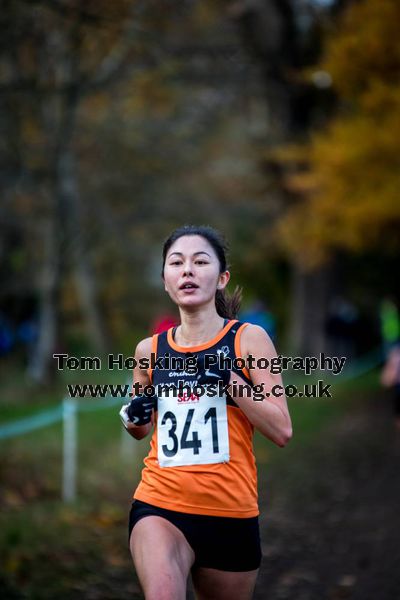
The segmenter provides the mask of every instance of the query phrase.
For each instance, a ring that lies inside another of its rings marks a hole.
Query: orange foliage
[[[400,4],[395,0],[366,0],[352,5],[344,15],[340,25],[328,42],[324,59],[319,67],[329,73],[341,101],[339,112],[326,129],[315,133],[308,144],[293,154],[293,148],[280,154],[287,160],[292,155],[297,165],[308,161],[308,169],[288,174],[286,184],[289,190],[298,194],[302,200],[289,209],[277,226],[276,235],[283,247],[306,267],[314,267],[326,259],[333,248],[341,247],[353,252],[360,252],[367,248],[387,246],[393,247],[395,231],[393,225],[400,222],[400,39],[397,33],[397,27],[400,20]]]

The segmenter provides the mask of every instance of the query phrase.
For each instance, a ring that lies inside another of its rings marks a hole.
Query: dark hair
[[[165,241],[163,247],[163,262],[161,275],[164,277],[164,270],[166,258],[168,251],[174,242],[182,236],[193,235],[201,236],[207,240],[216,252],[220,265],[220,274],[229,268],[226,257],[228,246],[221,233],[209,226],[203,225],[198,226],[192,225],[183,225],[173,231]],[[236,318],[239,311],[242,297],[242,288],[237,285],[234,291],[230,296],[225,290],[217,290],[215,297],[215,304],[217,312],[221,317],[232,319]]]

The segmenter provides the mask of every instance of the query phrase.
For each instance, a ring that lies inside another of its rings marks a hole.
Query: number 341
[[[189,409],[187,414],[180,441],[180,447],[183,449],[188,449],[192,448],[194,454],[199,454],[199,449],[203,446],[197,431],[193,431],[191,439],[188,439],[189,432],[195,409]],[[176,415],[171,411],[166,411],[162,418],[161,425],[165,425],[170,420],[171,426],[168,431],[168,435],[172,440],[172,448],[168,448],[167,444],[162,444],[162,449],[165,456],[170,457],[174,456],[178,452],[179,446],[179,441],[176,435],[177,421]],[[213,453],[219,453],[218,431],[216,407],[212,407],[204,414],[204,424],[207,424],[210,419],[211,421],[211,428],[213,447]]]

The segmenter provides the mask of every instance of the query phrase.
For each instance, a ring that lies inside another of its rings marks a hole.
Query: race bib
[[[226,397],[209,397],[205,394],[201,396],[184,394],[180,396],[162,395],[158,396],[158,413],[157,424],[158,446],[158,459],[160,467],[167,467],[200,464],[220,463],[229,461],[229,444]]]

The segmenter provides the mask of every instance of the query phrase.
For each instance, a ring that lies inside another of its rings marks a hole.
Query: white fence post
[[[136,441],[125,429],[122,425],[121,429],[120,446],[120,456],[123,461],[131,461],[136,459],[136,453],[137,447],[135,443]]]
[[[121,427],[120,442],[120,454],[122,461],[131,461],[136,458],[137,450],[136,440],[127,432],[123,426]],[[132,399],[129,394],[124,397],[125,404],[129,404]],[[132,391],[133,380],[128,379],[126,383],[129,387],[129,390]]]
[[[63,473],[62,498],[64,502],[70,502],[75,500],[76,496],[76,472],[77,450],[77,403],[75,398],[66,397],[63,401]]]

